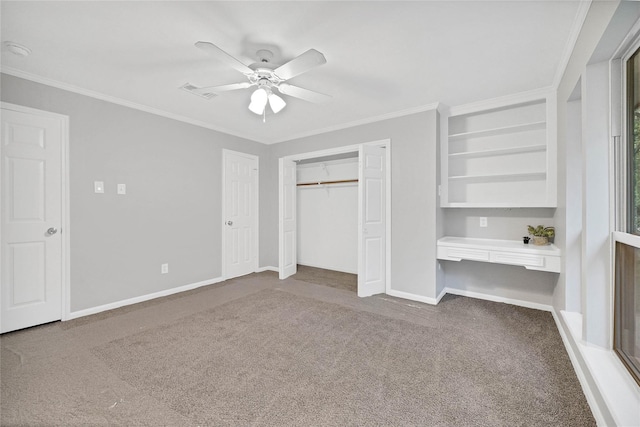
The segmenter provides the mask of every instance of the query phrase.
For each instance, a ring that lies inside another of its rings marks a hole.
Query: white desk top
[[[438,240],[438,245],[442,246],[455,247],[472,248],[488,250],[514,252],[553,256],[561,256],[561,250],[553,244],[542,246],[533,245],[532,243],[524,244],[522,240],[509,240],[487,239],[460,237],[448,237],[443,237]]]

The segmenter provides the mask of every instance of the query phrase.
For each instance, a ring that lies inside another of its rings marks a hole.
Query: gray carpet
[[[296,280],[311,283],[318,284],[357,293],[357,275],[312,267],[301,265],[297,265],[297,273],[292,278]]]
[[[586,426],[595,424],[549,313],[449,295],[436,307],[383,296],[359,299],[350,291],[293,279],[280,282],[273,273],[260,273],[189,293],[68,322],[51,324],[1,336],[2,425],[104,425],[299,426],[303,425],[522,426]]]

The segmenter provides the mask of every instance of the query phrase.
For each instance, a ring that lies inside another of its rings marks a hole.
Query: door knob
[[[48,235],[52,235],[56,234],[58,230],[56,228],[52,227],[48,229],[47,232]]]
[[[227,221],[226,223],[227,225],[232,226],[233,225],[233,221]]]

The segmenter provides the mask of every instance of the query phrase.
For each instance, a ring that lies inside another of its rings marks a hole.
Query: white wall
[[[358,202],[358,182],[351,183],[304,186],[297,187],[297,264],[356,274],[358,265]],[[317,163],[310,163],[297,166],[297,183],[303,183],[354,179],[358,179],[358,157]]]

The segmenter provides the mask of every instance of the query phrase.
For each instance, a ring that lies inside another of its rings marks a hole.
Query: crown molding
[[[518,93],[476,102],[455,106],[449,108],[449,114],[453,116],[504,107],[515,104],[528,102],[547,98],[555,93],[555,89],[552,87],[546,87]]]
[[[433,103],[380,115],[326,127],[307,132],[299,133],[285,139],[269,142],[266,144],[274,144],[293,140],[313,136],[335,131],[373,123],[389,119],[397,118],[413,114],[434,110],[438,110],[442,105],[438,102]]]
[[[558,89],[569,62],[572,54],[585,21],[592,2],[592,0],[581,0],[568,37],[553,80],[552,86],[554,89]]]
[[[6,66],[0,66],[0,72],[9,75],[42,84],[67,91],[119,105],[182,122],[215,131],[252,141],[260,143],[265,143],[262,141],[258,141],[252,138],[222,127],[214,126],[210,124],[159,109],[101,93],[59,81]]]

